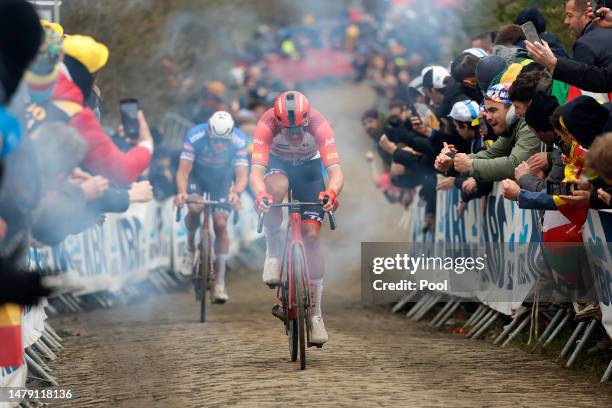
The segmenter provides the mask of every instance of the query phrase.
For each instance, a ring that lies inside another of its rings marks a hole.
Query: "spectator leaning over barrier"
[[[527,161],[520,164],[515,170],[515,179],[522,189],[529,191],[540,191],[545,189],[547,180],[557,183],[561,182],[564,176],[564,165],[560,147],[563,143],[560,138],[556,135],[551,122],[551,118],[556,109],[560,106],[555,97],[542,92],[537,92],[526,111],[525,116],[526,123],[532,131],[541,141],[545,147],[541,153],[537,153],[530,157]]]
[[[469,149],[468,154],[477,153],[485,149],[484,141],[480,132],[479,105],[475,101],[468,100],[457,102],[453,107],[450,116],[457,131],[460,136],[469,142]],[[489,182],[477,182],[475,178],[471,177],[462,177],[453,175],[445,178],[438,183],[437,190],[445,190],[455,187],[461,190],[461,202],[458,215],[461,215],[466,203],[473,199],[487,195],[492,191],[493,183]]]
[[[423,70],[423,76],[422,85],[424,93],[429,100],[430,105],[438,117],[442,117],[439,113],[441,108],[442,110],[445,98],[446,86],[450,78],[450,73],[444,67],[438,66],[432,66]]]
[[[581,96],[561,108],[559,122],[562,129],[581,145],[585,149],[589,149],[598,136],[606,132],[612,131],[612,116],[610,112],[610,105],[606,108],[591,97],[587,96]],[[610,187],[602,178],[594,178],[598,174],[591,174],[591,179],[587,182],[583,180],[569,181],[575,183],[577,189],[571,197],[562,196],[562,200],[578,205],[582,205],[589,206],[593,208],[605,208],[598,196],[597,189],[607,189]]]
[[[392,156],[382,148],[379,144],[380,139],[383,133],[382,126],[383,119],[377,110],[373,109],[369,109],[362,114],[361,121],[363,127],[366,133],[370,138],[377,152],[383,163],[383,171],[388,172],[390,169],[392,161]]]
[[[463,175],[473,177],[478,181],[496,181],[514,177],[514,170],[522,161],[526,160],[535,153],[540,152],[540,141],[529,129],[524,120],[512,114],[511,109],[512,103],[508,96],[509,84],[503,83],[492,86],[488,91],[484,102],[485,118],[499,137],[491,148],[478,153],[469,155],[461,153],[456,154],[453,158],[449,151],[443,151],[438,157],[435,164],[436,170],[445,173],[452,168]]]
[[[137,145],[124,155],[104,131],[91,109],[85,106],[85,102],[91,93],[96,74],[103,68],[108,59],[108,49],[90,37],[71,35],[63,41],[64,61],[50,97],[44,101],[28,106],[26,120],[27,129],[31,131],[44,122],[59,121],[66,123],[78,130],[82,138],[88,142],[89,148],[82,162],[84,166],[98,174],[107,177],[111,182],[123,185],[131,184],[149,165],[153,150],[153,140],[143,113],[139,111],[140,134]],[[32,71],[32,78],[37,72]]]
[[[463,52],[452,61],[451,68],[451,79],[447,81],[445,89],[443,102],[439,109],[437,109],[436,114],[439,118],[448,116],[455,103],[466,100],[473,100],[480,104],[483,100],[483,96],[479,90],[476,78],[476,68],[481,59],[469,52]]]

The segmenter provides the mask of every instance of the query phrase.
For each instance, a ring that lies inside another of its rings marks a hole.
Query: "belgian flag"
[[[21,325],[22,313],[22,306],[15,304],[0,304],[0,367],[11,367],[20,366],[23,361],[23,350]]]

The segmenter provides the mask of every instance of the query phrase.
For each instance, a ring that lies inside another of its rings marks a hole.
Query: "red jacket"
[[[78,130],[82,138],[89,143],[89,148],[81,164],[94,172],[107,178],[112,182],[122,185],[127,185],[135,181],[149,165],[152,157],[152,151],[147,147],[137,146],[124,153],[118,148],[104,131],[91,109],[84,107],[83,95],[79,88],[61,72],[50,102],[62,111],[69,117],[68,124]]]

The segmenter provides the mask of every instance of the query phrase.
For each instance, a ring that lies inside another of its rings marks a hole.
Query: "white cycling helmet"
[[[209,119],[208,124],[210,132],[210,137],[218,139],[230,140],[234,127],[235,123],[232,117],[228,112],[222,111],[216,111]]]

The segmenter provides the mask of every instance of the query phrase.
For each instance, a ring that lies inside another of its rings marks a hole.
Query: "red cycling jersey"
[[[326,168],[340,163],[340,159],[336,150],[333,130],[326,118],[318,111],[311,109],[309,121],[302,143],[297,146],[292,145],[289,141],[281,132],[281,127],[274,118],[274,109],[270,109],[261,116],[254,133],[254,142],[252,158],[252,164],[268,167],[270,154],[294,165],[299,165],[314,159],[321,158],[323,163]]]

